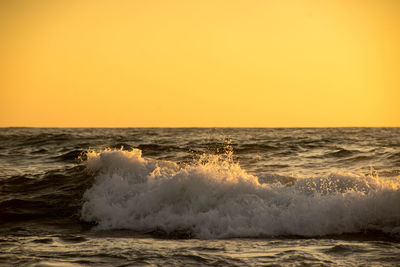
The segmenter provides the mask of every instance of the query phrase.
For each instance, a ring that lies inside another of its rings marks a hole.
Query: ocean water
[[[337,266],[400,266],[400,128],[339,128],[273,129],[171,128],[81,129],[1,128],[0,133],[0,266],[133,266],[204,265]]]

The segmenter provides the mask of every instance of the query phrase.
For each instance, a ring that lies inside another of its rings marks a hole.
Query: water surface
[[[288,265],[395,265],[399,263],[400,209],[400,128],[238,129],[173,129],[167,128],[145,129],[73,129],[3,128],[0,134],[0,264],[30,266],[71,266],[197,265]]]

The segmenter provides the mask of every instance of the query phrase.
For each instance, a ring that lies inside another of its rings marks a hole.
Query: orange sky
[[[0,5],[0,126],[77,127],[253,127],[400,126],[400,0],[333,0],[329,1],[297,0],[237,1],[233,0],[159,1],[104,1],[100,0],[68,1],[47,0],[27,1],[1,0]]]

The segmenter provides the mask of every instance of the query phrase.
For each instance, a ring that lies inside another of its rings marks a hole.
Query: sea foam
[[[395,234],[400,234],[400,178],[388,179],[379,178],[376,174],[364,175],[337,173],[322,177],[299,178],[290,184],[276,182],[271,184],[261,183],[262,179],[245,171],[232,158],[231,151],[223,155],[202,155],[198,161],[188,165],[178,166],[175,162],[154,160],[142,157],[140,150],[136,149],[129,151],[108,149],[100,152],[87,152],[87,169],[96,173],[95,183],[85,192],[81,215],[83,220],[97,223],[96,229],[131,229],[137,231],[150,231],[159,230],[169,233],[185,231],[198,238],[250,237],[288,235],[313,236],[363,232],[369,230],[375,230]]]

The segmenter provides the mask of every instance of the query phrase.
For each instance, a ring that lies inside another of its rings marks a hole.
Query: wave
[[[79,149],[75,149],[64,153],[60,155],[58,155],[52,158],[58,160],[62,162],[76,162],[80,160],[80,158],[84,153],[84,151]]]
[[[45,220],[50,218],[54,219],[79,218],[78,213],[80,209],[82,196],[85,191],[91,186],[93,177],[85,173],[83,165],[65,169],[48,171],[42,175],[19,175],[0,180],[0,224],[21,221],[41,219]]]
[[[328,157],[340,158],[343,157],[348,157],[354,154],[354,153],[358,153],[361,151],[353,151],[342,148],[339,148],[339,149],[333,152],[330,152],[323,156]]]
[[[140,149],[124,150],[109,149],[99,152],[87,152],[87,167],[89,171],[96,173],[95,183],[84,193],[81,217],[84,221],[97,223],[96,229],[102,230],[115,229],[127,229],[150,232],[159,231],[166,233],[185,233],[189,236],[201,238],[251,237],[292,235],[301,236],[314,236],[337,235],[348,233],[358,233],[372,230],[396,235],[400,234],[400,177],[389,179],[383,179],[373,172],[369,175],[338,173],[331,174],[327,177],[289,178],[279,179],[278,175],[271,179],[252,175],[243,170],[238,163],[234,162],[231,151],[222,155],[201,155],[196,162],[182,166],[170,161],[159,161],[142,157]]]
[[[267,144],[248,143],[248,144],[239,145],[236,147],[235,148],[235,152],[238,153],[250,153],[254,152],[256,153],[260,151],[264,151],[262,152],[269,151],[277,151],[280,149],[279,147]]]

